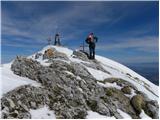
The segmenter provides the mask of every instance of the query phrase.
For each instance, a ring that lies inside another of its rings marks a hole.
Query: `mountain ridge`
[[[20,56],[16,58],[13,62],[8,65],[8,70],[10,66],[14,74],[22,77],[26,77],[38,83],[38,87],[33,85],[26,85],[17,87],[12,90],[3,93],[2,100],[2,118],[13,118],[32,118],[32,114],[28,111],[31,109],[36,109],[40,108],[45,105],[48,105],[49,109],[55,111],[56,118],[88,118],[89,112],[86,112],[90,110],[99,114],[107,117],[124,118],[124,113],[133,118],[143,118],[144,114],[153,118],[158,118],[156,110],[159,109],[158,102],[158,87],[143,77],[136,73],[130,69],[114,61],[97,55],[95,60],[89,60],[87,56],[83,52],[79,51],[73,51],[67,48],[54,46],[46,46],[40,51],[26,58]],[[17,102],[11,96],[17,96],[24,99],[21,94],[17,93],[20,90],[26,91],[26,94],[31,94],[31,100],[27,100],[23,105]],[[41,96],[39,101],[33,101],[34,95],[38,90]],[[140,99],[141,103],[137,103],[134,99]],[[21,110],[23,107],[21,106],[26,106],[26,110]],[[73,98],[71,96],[72,94],[77,97]],[[37,103],[37,102],[41,105],[32,105]],[[11,107],[11,103],[14,103],[15,105]],[[34,102],[28,105],[27,102]],[[109,101],[114,105],[109,105]],[[4,104],[7,100],[8,105]],[[18,110],[14,109],[18,106]],[[2,77],[3,77],[3,68],[2,71]],[[35,91],[32,94],[31,90]],[[138,104],[138,109],[135,107]],[[127,109],[126,105],[130,106]],[[116,100],[118,104],[113,101]],[[72,102],[70,104],[70,98]],[[122,105],[118,103],[122,102]],[[58,102],[61,105],[57,105]]]

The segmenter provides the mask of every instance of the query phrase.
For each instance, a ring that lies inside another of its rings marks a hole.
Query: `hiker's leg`
[[[54,45],[58,44],[57,43],[55,38],[55,42]]]
[[[90,52],[90,59],[93,59],[93,47],[91,47]]]
[[[90,55],[89,53],[89,59],[93,58],[92,57],[92,48],[93,47],[89,46],[89,51]]]
[[[93,59],[95,59],[95,46],[93,49]]]
[[[60,39],[58,39],[58,43],[59,47],[61,44],[60,43]]]

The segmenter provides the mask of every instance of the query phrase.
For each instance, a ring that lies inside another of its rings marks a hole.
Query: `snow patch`
[[[11,63],[7,64],[3,64],[0,68],[1,74],[1,91],[2,89],[0,97],[2,97],[2,95],[12,90],[13,90],[18,87],[24,85],[29,85],[29,84],[36,87],[42,86],[37,82],[32,80],[24,77],[19,77],[21,76],[16,75],[12,72],[10,68],[11,68]]]
[[[88,62],[84,61],[77,58],[69,57],[69,59],[73,62],[80,63],[84,63],[91,64]]]
[[[31,115],[31,118],[34,119],[56,119],[56,117],[54,113],[54,111],[49,110],[47,106],[42,107],[44,108],[35,109],[37,110],[31,109],[29,110],[31,111],[29,111]]]
[[[91,111],[88,111],[88,116],[87,114],[86,119],[116,119],[114,116],[110,117],[102,115],[99,114],[99,113]]]
[[[128,114],[119,109],[117,109],[117,111],[123,118],[128,119],[126,118],[131,119],[133,118]]]
[[[107,58],[96,55],[96,59],[100,62],[102,66],[105,70],[110,72],[112,77],[116,78],[120,78],[131,83],[132,84],[137,87],[138,90],[144,92],[149,98],[153,100],[157,100],[158,102],[159,97],[158,90],[159,92],[159,87],[155,85],[148,80],[143,77],[127,67],[119,63],[114,61]],[[127,73],[131,75],[131,77],[127,76]]]
[[[89,73],[90,71],[90,75],[91,73],[93,77],[98,80],[102,81],[107,78],[108,78],[112,77],[110,75],[99,70],[96,70],[92,68],[86,67],[88,71]]]
[[[51,63],[46,62],[49,60],[45,59],[47,60],[44,60],[40,58],[38,59],[34,59],[37,61],[42,65],[45,66],[49,66]]]
[[[130,98],[130,99],[134,96],[136,95],[135,90],[131,89],[131,94],[123,94],[126,96]]]
[[[53,45],[49,46],[52,48],[52,47],[56,49],[56,50],[65,54],[69,57],[73,54],[73,50],[60,46],[51,46]]]
[[[107,82],[104,84],[100,82],[98,82],[96,83],[103,87],[108,88],[108,87],[115,88],[121,90],[122,87],[117,85],[117,83],[113,82],[115,83],[109,83]]]
[[[140,116],[142,119],[151,119],[153,118],[149,117],[142,109]]]

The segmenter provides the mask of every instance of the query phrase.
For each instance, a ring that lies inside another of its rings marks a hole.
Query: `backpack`
[[[94,43],[94,36],[93,35],[89,35],[88,38],[88,39],[90,43]]]

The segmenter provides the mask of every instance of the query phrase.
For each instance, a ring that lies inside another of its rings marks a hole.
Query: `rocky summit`
[[[10,69],[14,75],[32,80],[41,85],[35,86],[31,84],[21,85],[3,94],[1,98],[1,118],[5,119],[14,118],[25,119],[33,118],[31,110],[38,110],[46,106],[54,114],[56,119],[84,119],[88,116],[90,111],[104,117],[109,118],[109,117],[118,119],[125,118],[126,115],[132,118],[136,119],[143,118],[145,115],[149,118],[159,119],[159,107],[157,99],[153,99],[148,95],[154,96],[158,98],[155,92],[151,89],[151,85],[142,80],[133,74],[121,69],[110,63],[106,65],[101,62],[98,57],[94,60],[89,60],[87,54],[81,51],[73,51],[73,52],[65,50],[65,48],[53,46],[48,46],[41,51],[34,54],[34,55],[27,57],[17,56],[11,64]],[[137,83],[138,85],[134,84]]]

